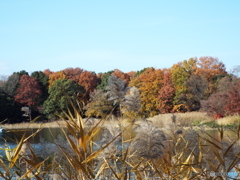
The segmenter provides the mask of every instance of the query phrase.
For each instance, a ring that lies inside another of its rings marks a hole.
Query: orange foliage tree
[[[141,103],[141,107],[140,112],[142,115],[143,116],[147,117],[149,116],[153,116],[159,113],[159,100],[158,95],[159,90],[162,86],[163,75],[163,70],[151,68],[148,68],[142,73],[131,80],[129,84],[130,86],[134,86],[138,88],[140,92]]]
[[[134,77],[136,74],[136,72],[135,71],[131,71],[127,73],[125,73],[129,75],[130,79]]]
[[[197,61],[195,69],[196,69],[196,74],[201,75],[199,76],[203,77],[209,81],[211,81],[215,76],[219,75],[226,74],[226,69],[224,64],[216,58],[208,56],[203,56],[205,57],[200,57]]]
[[[205,57],[200,57],[197,61],[195,68],[195,73],[201,77],[207,80],[209,84],[208,89],[206,93],[206,97],[209,97],[216,89],[219,78],[220,76],[220,78],[225,75],[227,74],[226,69],[224,64],[216,58],[208,56],[203,56]]]
[[[49,87],[52,87],[53,86],[55,81],[58,80],[62,79],[66,79],[66,76],[63,71],[59,71],[55,72],[49,75]]]
[[[85,90],[87,94],[88,94],[93,91],[96,87],[98,83],[98,78],[96,74],[92,72],[88,71],[78,68],[66,68],[68,69],[64,69],[64,71],[63,71],[66,76],[66,79],[72,80],[73,81],[84,87]]]
[[[159,99],[159,109],[161,113],[170,113],[172,111],[173,107],[173,102],[175,94],[175,90],[174,86],[172,82],[171,73],[170,71],[166,71],[164,74],[164,77],[162,83],[162,87],[160,88],[158,97]]]
[[[25,105],[33,107],[37,106],[39,102],[39,98],[42,94],[41,88],[36,79],[36,78],[31,77],[27,75],[22,75],[19,82],[19,86],[17,89],[17,95],[14,97],[15,101]]]
[[[67,68],[63,70],[63,72],[66,76],[66,78],[73,81],[77,83],[79,83],[80,79],[80,77],[81,73],[85,70],[78,68]]]
[[[79,97],[80,99],[78,100],[83,100],[85,103],[89,100],[89,96],[90,92],[94,92],[93,91],[96,87],[98,85],[99,79],[95,73],[93,72],[88,71],[78,68],[67,68],[63,70],[63,72],[67,79],[71,80],[82,86],[85,90],[85,94],[80,95]]]

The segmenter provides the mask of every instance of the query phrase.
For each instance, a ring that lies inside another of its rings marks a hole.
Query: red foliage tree
[[[52,74],[53,72],[48,69],[46,69],[42,72],[47,76],[48,76]]]
[[[224,116],[226,115],[230,115],[239,114],[240,112],[240,90],[239,92],[240,86],[240,80],[232,77],[226,76],[219,81],[217,89],[217,92],[213,93],[207,100],[201,101],[202,110],[207,112],[210,116],[211,115],[215,117],[218,117],[218,115]]]
[[[220,114],[224,116],[226,112],[224,107],[227,102],[228,97],[227,93],[219,92],[215,93],[214,93],[206,100],[202,100],[201,103],[201,110],[207,112],[208,115],[213,116],[217,114]]]
[[[99,79],[95,73],[88,71],[83,71],[80,75],[80,77],[78,83],[79,84],[84,87],[85,90],[88,95],[91,91],[92,93],[98,84],[99,80]]]
[[[18,102],[24,104],[28,106],[32,106],[33,107],[38,105],[39,99],[39,98],[42,94],[41,88],[36,79],[36,78],[31,77],[27,75],[22,75],[19,82],[19,87],[16,92],[17,92],[17,95],[14,97],[16,102]]]
[[[170,73],[169,71],[165,73],[164,76],[162,83],[162,86],[159,91],[159,97],[158,95],[160,106],[159,104],[159,109],[161,113],[167,113],[171,112],[171,111],[173,107],[173,102],[175,94],[175,89],[173,83],[172,84],[171,71]]]
[[[229,87],[228,96],[227,102],[225,106],[226,114],[229,115],[240,114],[240,90],[239,92],[240,86],[240,80],[238,80],[238,81],[234,83]]]

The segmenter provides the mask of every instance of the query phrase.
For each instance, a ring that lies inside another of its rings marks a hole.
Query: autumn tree
[[[175,93],[175,89],[173,83],[172,84],[171,72],[167,71],[164,74],[163,80],[162,83],[162,87],[160,88],[158,97],[159,99],[159,109],[161,113],[169,113],[171,112],[173,108],[173,104]]]
[[[93,91],[97,86],[99,82],[99,80],[97,76],[94,72],[87,71],[79,68],[66,68],[68,69],[64,69],[63,72],[66,77],[66,79],[72,80],[73,81],[84,87],[85,91],[85,96],[84,94],[82,101],[83,99],[86,103],[88,101],[89,97],[89,93]]]
[[[24,70],[21,70],[23,71],[15,72],[9,77],[9,78],[5,85],[4,90],[7,93],[12,96],[16,95],[16,90],[19,86],[19,81],[21,77],[21,76],[25,75],[29,75],[27,74],[29,73]]]
[[[238,113],[239,113],[239,107],[240,105],[239,100],[240,96],[239,89],[240,82],[237,78],[233,78],[229,76],[226,76],[220,80],[218,84],[217,89],[214,93],[211,94],[207,100],[202,100],[201,103],[201,110],[206,111],[209,115],[213,116],[217,114],[219,114],[223,116],[228,115],[232,115]]]
[[[196,74],[205,79],[206,79],[209,84],[206,93],[206,98],[208,98],[216,89],[218,81],[223,77],[225,77],[221,75],[225,75],[227,74],[226,69],[224,64],[216,58],[208,56],[203,56],[205,57],[201,57],[197,60],[195,68],[195,74]]]
[[[163,70],[151,68],[149,68],[131,80],[129,84],[131,87],[134,86],[138,88],[140,92],[141,104],[140,114],[143,116],[147,117],[157,115],[159,112],[159,100],[158,95],[159,89],[162,87],[163,73],[164,75]]]
[[[200,101],[204,99],[204,95],[208,85],[207,81],[201,77],[195,74],[193,74],[186,80],[185,85],[186,89],[185,93],[179,96],[179,102],[186,105],[187,109],[188,107],[187,111],[196,111],[200,109],[201,108]]]
[[[233,82],[231,86],[229,88],[228,93],[228,97],[227,102],[224,107],[226,111],[226,112],[227,115],[231,115],[240,114],[240,90],[239,92],[240,86],[240,80],[236,80],[238,81]]]
[[[94,91],[90,93],[90,98],[88,103],[85,107],[84,109],[86,110],[85,115],[89,117],[98,117],[105,118],[112,112],[113,108],[113,102],[108,100],[107,94],[101,89],[95,89]]]
[[[17,90],[16,89],[17,94],[14,97],[15,101],[19,103],[23,104],[30,107],[36,107],[39,103],[39,98],[42,94],[41,88],[36,79],[36,78],[28,76],[29,75],[22,75],[19,82],[19,86]]]
[[[94,90],[97,86],[99,82],[99,80],[97,76],[94,72],[86,71],[85,71],[80,74],[80,78],[78,82],[81,86],[83,86],[87,94],[87,95]]]
[[[175,93],[174,104],[176,105],[181,104],[179,97],[185,93],[186,93],[186,85],[185,83],[190,76],[194,73],[195,69],[194,69],[196,62],[196,58],[190,58],[189,60],[185,60],[176,64],[173,65],[170,70],[171,70],[172,79],[173,85],[174,83]]]
[[[68,79],[74,81],[79,84],[80,80],[80,77],[81,73],[85,70],[78,68],[67,68],[63,70],[63,72],[66,77],[66,79]]]
[[[213,116],[217,114],[224,115],[226,114],[225,108],[224,107],[227,102],[228,97],[227,93],[221,92],[216,92],[212,94],[211,94],[209,98],[206,100],[204,100],[200,101],[201,105],[201,110],[208,113],[208,115]]]
[[[42,72],[47,76],[48,76],[52,74],[53,72],[48,69],[46,69]]]
[[[70,105],[70,101],[74,102],[72,103],[76,102],[77,96],[79,94],[84,93],[84,88],[80,85],[73,81],[66,79],[60,79],[53,82],[55,83],[49,88],[48,94],[49,92],[49,96],[48,98],[44,103],[44,112],[49,118],[53,118],[56,117],[56,114],[60,114],[60,115],[64,116],[64,113],[62,112],[67,112],[68,108],[72,111],[72,107]]]
[[[63,71],[58,71],[56,72],[55,72],[49,75],[49,87],[52,87],[53,86],[55,81],[57,80],[66,79],[66,76]]]
[[[130,78],[130,79],[134,77],[135,77],[136,73],[135,71],[131,71],[127,73],[126,73]]]

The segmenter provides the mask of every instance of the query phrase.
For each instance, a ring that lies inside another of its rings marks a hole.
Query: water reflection
[[[16,130],[2,131],[0,134],[0,156],[5,156],[5,152],[4,150],[6,147],[10,149],[14,149],[23,136],[28,137],[35,133],[38,130],[36,129],[30,129],[26,130]],[[41,130],[35,135],[28,139],[28,141],[34,149],[39,149],[40,145],[39,146],[41,139],[43,139],[49,143],[54,143],[55,139],[59,137],[65,138],[64,137],[64,135],[63,130],[67,130],[66,129],[58,128],[44,128]]]

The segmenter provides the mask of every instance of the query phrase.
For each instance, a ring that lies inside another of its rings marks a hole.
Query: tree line
[[[59,119],[59,116],[66,117],[65,112],[72,111],[74,107],[80,108],[83,116],[92,117],[100,117],[104,118],[111,114],[118,116],[123,116],[128,118],[149,117],[162,113],[183,112],[199,111],[200,110],[207,112],[210,116],[221,117],[240,113],[240,78],[232,73],[227,72],[224,64],[216,58],[207,56],[198,58],[192,58],[176,63],[169,68],[159,69],[150,67],[134,72],[125,73],[117,69],[103,73],[98,73],[92,72],[79,68],[67,68],[63,70],[55,72],[48,69],[43,71],[36,71],[30,74],[24,70],[19,72],[14,72],[11,76],[7,77],[2,76],[0,82],[0,121],[7,120],[11,123],[26,120],[27,117],[23,117],[22,107],[29,107],[33,116],[35,117],[40,115],[47,119],[54,120]]]

